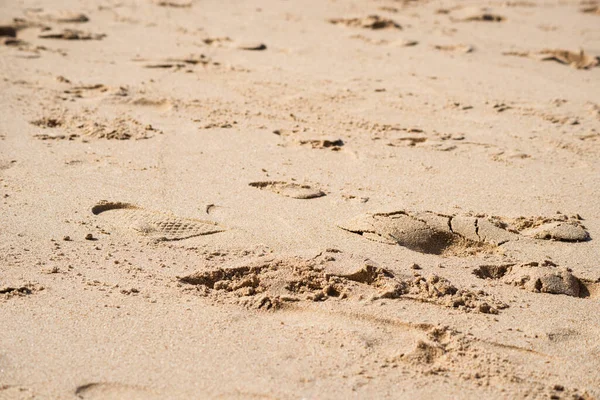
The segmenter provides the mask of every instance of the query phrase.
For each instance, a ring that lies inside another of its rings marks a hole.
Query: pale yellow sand
[[[1,1],[0,6],[0,347],[0,399],[82,399],[519,398],[600,398],[600,70],[600,17],[595,3],[574,1],[396,1],[392,0],[138,1]]]

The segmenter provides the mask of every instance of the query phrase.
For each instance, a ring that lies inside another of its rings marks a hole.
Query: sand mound
[[[181,282],[197,286],[198,290],[202,295],[211,297],[217,301],[239,304],[249,308],[264,309],[279,309],[290,303],[324,301],[330,299],[354,301],[368,298],[372,300],[383,299],[408,299],[468,311],[476,311],[484,313],[496,313],[507,306],[481,291],[475,292],[458,288],[446,279],[434,274],[426,278],[419,275],[415,277],[398,277],[368,259],[334,250],[326,250],[314,258],[296,257],[259,257],[225,267],[210,268],[179,278]]]

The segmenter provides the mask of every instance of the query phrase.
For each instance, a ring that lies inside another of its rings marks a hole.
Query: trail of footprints
[[[488,297],[484,294],[461,290],[439,276],[412,279],[398,278],[391,273],[362,260],[331,250],[311,259],[292,257],[244,261],[242,266],[229,266],[209,271],[204,271],[181,278],[182,282],[202,287],[205,294],[228,298],[255,308],[278,308],[283,304],[302,300],[345,299],[353,293],[374,298],[411,298],[471,310],[494,313],[504,308],[504,304]],[[573,242],[587,241],[591,238],[577,215],[570,217],[561,214],[551,218],[537,217],[506,218],[482,215],[446,215],[429,211],[417,212],[403,211],[363,214],[339,224],[340,228],[370,240],[390,245],[398,245],[421,253],[449,256],[467,256],[479,253],[492,253],[508,241],[531,240],[551,240]],[[101,201],[92,208],[92,213],[117,229],[126,229],[158,241],[179,240],[226,231],[225,227],[211,221],[179,217],[170,213],[146,209],[129,203]],[[568,270],[559,268],[550,262],[491,266],[480,266],[473,272],[478,278],[497,280],[539,293],[564,294],[575,297],[585,297],[590,294],[588,287]],[[322,191],[311,186],[281,181],[250,182],[249,186],[295,199],[313,199],[326,195]]]
[[[435,274],[425,277],[416,272],[411,275],[397,275],[367,259],[330,248],[313,257],[260,255],[252,257],[243,257],[236,263],[218,263],[178,279],[187,287],[218,302],[238,304],[251,309],[276,310],[300,302],[316,302],[329,300],[400,299],[424,302],[470,312],[497,314],[509,305],[480,290],[459,289],[445,278]],[[397,211],[389,213],[364,214],[339,225],[342,229],[380,243],[402,246],[414,251],[430,254],[463,256],[492,251],[508,241],[521,240],[554,240],[572,242],[590,240],[589,234],[577,216],[569,217],[562,215],[552,218],[519,218],[513,219],[484,216],[454,216],[428,212]],[[157,241],[179,240],[223,232],[226,228],[214,222],[180,217],[169,213],[146,209],[129,203],[101,201],[92,208],[92,213],[118,229],[124,228]],[[582,281],[571,272],[548,261],[540,263],[481,265],[472,272],[478,278],[498,281],[538,293],[562,294],[574,297],[587,297],[598,289],[596,283]],[[285,197],[309,199],[325,195],[309,186],[273,181],[249,183],[251,187],[271,191]]]
[[[495,313],[507,306],[482,292],[458,289],[445,279],[436,275],[415,278],[399,277],[367,260],[335,250],[328,250],[314,258],[290,257],[261,258],[243,261],[241,265],[232,265],[195,273],[180,279],[184,283],[198,286],[205,295],[214,295],[253,308],[278,309],[284,304],[304,300],[319,301],[331,298],[344,299],[350,296],[375,298],[408,298],[468,310]],[[460,217],[443,215],[430,212],[414,213],[400,211],[392,213],[368,214],[357,217],[339,226],[343,229],[381,243],[403,246],[422,253],[449,255],[465,255],[485,251],[490,252],[507,241],[524,238],[576,241],[588,240],[590,236],[578,220],[566,217],[553,219],[541,218],[500,219],[496,217]],[[214,222],[181,217],[168,213],[145,209],[129,203],[102,201],[93,207],[92,212],[117,228],[124,228],[159,241],[170,241],[223,232],[226,228]],[[483,265],[472,271],[478,278],[497,280],[539,293],[563,294],[575,297],[588,297],[590,285],[578,279],[568,269],[561,269],[549,261],[541,263],[494,265]],[[311,198],[312,189],[279,183],[263,182],[258,187],[265,187],[283,196],[302,199]]]

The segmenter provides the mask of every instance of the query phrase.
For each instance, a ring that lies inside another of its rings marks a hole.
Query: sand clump
[[[526,217],[510,218],[495,216],[490,217],[489,221],[496,226],[502,229],[528,237],[537,239],[552,240],[568,242],[581,242],[590,240],[590,236],[584,225],[581,222],[581,217],[577,215],[569,216],[562,214],[552,217]]]
[[[401,25],[393,20],[384,18],[377,15],[370,15],[363,18],[336,18],[328,20],[330,23],[336,25],[342,25],[350,27],[369,29],[373,30],[388,29],[402,29]]]
[[[572,271],[566,268],[560,268],[555,264],[549,261],[540,262],[532,262],[521,264],[487,265],[480,266],[473,271],[473,274],[482,279],[498,280],[504,283],[516,286],[535,293],[562,294],[574,297],[580,297],[587,294],[587,290],[584,283],[580,279],[573,275]]]

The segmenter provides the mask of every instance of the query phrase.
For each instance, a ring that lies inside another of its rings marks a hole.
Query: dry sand
[[[0,399],[138,399],[539,398],[600,399],[600,21],[599,4],[590,1],[308,0],[302,1],[118,0],[4,0],[0,2]]]

